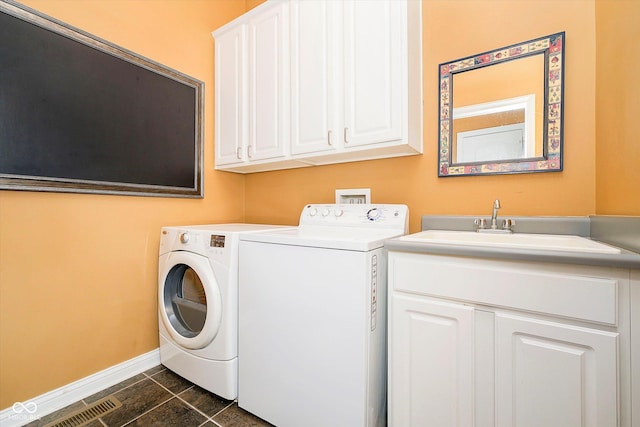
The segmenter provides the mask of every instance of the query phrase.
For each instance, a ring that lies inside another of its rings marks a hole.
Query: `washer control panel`
[[[408,231],[408,206],[399,204],[310,204],[305,206],[301,214],[299,225],[362,227],[374,227],[399,229]]]

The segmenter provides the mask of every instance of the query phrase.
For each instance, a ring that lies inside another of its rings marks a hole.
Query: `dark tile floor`
[[[238,407],[236,402],[226,400],[199,387],[182,378],[160,365],[53,413],[26,425],[30,427],[43,426],[91,404],[106,396],[113,395],[121,402],[122,406],[87,425],[88,427],[137,426],[172,426],[189,427],[193,426],[216,427],[266,427],[271,425]]]

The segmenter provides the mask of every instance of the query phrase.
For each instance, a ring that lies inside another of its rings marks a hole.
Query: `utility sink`
[[[460,245],[469,246],[479,246],[491,248],[508,248],[586,253],[615,254],[621,253],[620,249],[582,237],[573,235],[534,234],[516,233],[483,233],[467,231],[429,230],[402,237],[403,240],[436,244]]]

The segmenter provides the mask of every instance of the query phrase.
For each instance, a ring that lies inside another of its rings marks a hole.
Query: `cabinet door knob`
[[[332,146],[332,130],[329,130],[328,133],[327,137],[327,141],[329,146]]]
[[[344,129],[344,142],[346,143],[350,142],[348,140],[348,129],[346,126]]]

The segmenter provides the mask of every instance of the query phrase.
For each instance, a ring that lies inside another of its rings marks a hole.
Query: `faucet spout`
[[[494,200],[493,208],[491,222],[490,228],[493,229],[498,229],[497,220],[498,211],[501,207],[499,199]]]
[[[516,222],[511,219],[507,219],[503,220],[503,224],[502,228],[498,227],[498,211],[501,207],[500,201],[496,199],[493,204],[493,207],[491,219],[490,226],[487,226],[488,219],[482,218],[476,218],[474,222],[477,232],[500,233],[513,233],[513,227]]]

